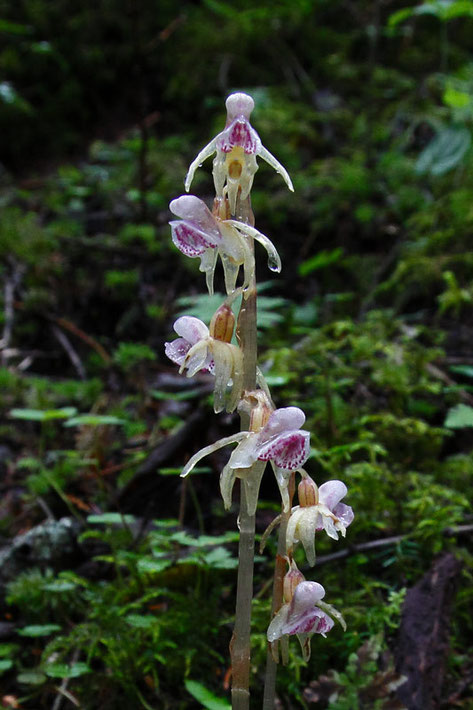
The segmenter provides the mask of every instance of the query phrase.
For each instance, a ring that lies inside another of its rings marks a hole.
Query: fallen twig
[[[86,377],[85,369],[76,351],[63,331],[57,325],[52,325],[51,328],[54,335],[66,352],[71,362],[75,368],[79,377],[84,380]]]

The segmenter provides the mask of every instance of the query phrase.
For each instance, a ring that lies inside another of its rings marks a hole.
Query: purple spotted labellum
[[[194,195],[182,195],[171,202],[169,206],[171,212],[182,219],[170,221],[173,242],[180,251],[191,258],[200,257],[201,261],[200,270],[205,273],[208,290],[212,294],[217,257],[220,256],[223,266],[227,293],[232,293],[235,289],[239,271],[242,265],[244,271],[243,288],[247,287],[254,272],[255,262],[253,252],[248,244],[247,237],[254,239],[264,246],[268,254],[268,266],[273,271],[280,272],[281,268],[280,258],[273,244],[267,237],[251,226],[235,220],[223,219],[211,213],[203,201]]]
[[[310,639],[313,634],[320,634],[324,637],[333,628],[334,622],[330,616],[318,606],[325,595],[325,588],[317,582],[307,581],[301,581],[296,587],[291,600],[283,605],[272,620],[268,628],[267,635],[268,640],[273,646],[273,652],[275,652],[274,643],[286,636],[297,635],[303,652],[304,660],[308,661],[310,657]],[[285,655],[283,650],[283,661]]]
[[[209,157],[216,153],[213,164],[213,174],[216,192],[218,197],[223,197],[225,187],[227,190],[232,214],[236,213],[236,203],[239,192],[242,200],[246,199],[250,193],[255,173],[258,168],[256,156],[261,157],[282,176],[289,189],[293,192],[293,186],[290,178],[286,170],[268,150],[264,147],[258,134],[251,125],[249,119],[254,106],[254,101],[249,95],[242,93],[230,94],[226,101],[227,117],[225,129],[214,138],[200,152],[190,166],[185,181],[185,190],[189,191],[196,169]]]
[[[306,461],[310,450],[309,445],[310,433],[299,428],[305,423],[305,414],[298,407],[288,407],[275,410],[271,413],[267,422],[258,432],[244,431],[225,438],[203,449],[192,457],[184,468],[181,476],[187,476],[198,462],[204,457],[223,447],[234,443],[238,443],[220,477],[220,487],[225,508],[229,509],[231,505],[233,488],[236,478],[241,478],[246,488],[249,515],[255,513],[261,479],[265,469],[266,462],[270,461],[280,490],[284,509],[289,510],[288,485],[292,472],[298,470]]]

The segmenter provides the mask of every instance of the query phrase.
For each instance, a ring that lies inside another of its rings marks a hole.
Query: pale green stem
[[[254,542],[255,534],[255,515],[248,515],[245,489],[242,484],[240,488],[239,541],[239,558],[235,623],[230,649],[232,668],[232,710],[249,710],[249,699],[251,610],[253,593]],[[256,305],[256,282],[254,274],[243,299],[238,320],[238,337],[243,353],[244,372],[243,377],[243,391],[250,391],[256,389],[257,336]],[[236,218],[247,224],[254,224],[249,198],[242,203],[238,199]],[[241,431],[249,431],[249,414],[241,413]],[[253,248],[252,241],[248,237],[248,241]]]
[[[290,505],[287,512],[282,511],[281,515],[278,538],[278,546],[273,584],[272,617],[279,611],[283,603],[283,585],[286,568],[286,537],[287,527],[291,513],[292,500],[294,492],[295,478],[293,473],[289,487]],[[276,683],[277,669],[278,665],[273,658],[269,645],[268,646],[266,664],[266,668],[263,703],[262,710],[274,710],[276,691]]]

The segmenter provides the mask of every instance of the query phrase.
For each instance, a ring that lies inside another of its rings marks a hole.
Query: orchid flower
[[[267,462],[271,462],[280,491],[285,511],[289,509],[288,485],[291,474],[303,465],[309,454],[309,443],[310,433],[299,428],[305,423],[305,414],[298,407],[288,407],[274,410],[269,416],[266,423],[257,431],[243,431],[222,439],[196,453],[188,462],[181,473],[182,478],[187,476],[202,458],[230,444],[238,444],[220,475],[220,487],[225,509],[231,508],[233,486],[237,477],[241,479],[245,488],[249,515],[253,515],[256,509],[260,484]]]
[[[296,635],[301,645],[304,661],[308,661],[310,657],[310,639],[314,633],[318,633],[325,637],[335,624],[331,616],[337,619],[345,630],[346,626],[344,620],[336,609],[321,601],[325,595],[325,589],[321,584],[311,581],[306,581],[292,560],[289,571],[284,578],[284,603],[272,620],[267,631],[267,638],[271,645],[271,649],[274,659],[278,663],[277,646],[277,640],[281,642],[282,661],[286,664],[288,655],[288,636]],[[331,613],[330,617],[326,612]]]
[[[254,101],[249,95],[242,93],[233,93],[226,99],[227,119],[225,129],[214,138],[201,150],[190,166],[185,181],[185,190],[189,191],[196,170],[210,156],[216,152],[213,164],[213,173],[215,188],[218,197],[223,197],[223,191],[226,184],[232,214],[236,213],[236,204],[239,191],[241,200],[246,199],[250,193],[255,173],[258,168],[256,156],[260,156],[264,160],[280,174],[288,186],[289,190],[294,191],[292,182],[286,170],[268,150],[264,147],[258,134],[250,124],[249,119],[254,106]]]
[[[200,270],[206,274],[206,280],[209,293],[213,295],[213,285],[217,256],[221,258],[223,266],[227,293],[231,293],[235,288],[240,266],[244,268],[244,278],[243,289],[248,286],[255,268],[253,251],[248,244],[247,236],[259,242],[265,247],[268,254],[268,266],[272,271],[281,272],[281,260],[273,244],[267,237],[251,226],[235,220],[225,219],[211,213],[203,201],[193,195],[184,195],[170,202],[169,207],[172,213],[182,219],[170,221],[173,242],[181,252],[190,257],[200,257],[201,261]],[[226,212],[225,201],[216,199],[216,210]]]
[[[192,377],[199,371],[209,372],[215,376],[214,400],[214,409],[216,413],[223,411],[225,405],[227,386],[231,384],[231,392],[225,407],[229,412],[235,409],[240,398],[242,387],[243,359],[242,353],[239,347],[230,343],[233,331],[233,321],[228,328],[229,314],[227,310],[223,314],[227,322],[224,326],[225,336],[215,337],[222,328],[222,320],[214,317],[211,324],[211,331],[200,319],[190,316],[183,316],[177,319],[174,325],[174,330],[180,337],[173,341],[165,343],[165,353],[174,362],[180,366],[180,374],[187,368],[187,377]],[[216,316],[222,313],[222,309],[218,309]]]
[[[347,494],[347,487],[343,482],[336,480],[329,481],[323,484],[318,488],[314,481],[302,470],[302,479],[298,488],[298,493],[300,505],[292,508],[291,515],[288,523],[286,537],[286,547],[289,555],[295,543],[301,541],[305,551],[309,565],[315,565],[315,533],[323,529],[332,539],[338,539],[338,533],[345,537],[346,528],[350,525],[354,518],[353,509],[339,501]]]

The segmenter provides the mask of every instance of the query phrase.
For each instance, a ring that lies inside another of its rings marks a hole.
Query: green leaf
[[[462,160],[471,143],[471,135],[469,130],[461,125],[456,127],[451,127],[440,130],[418,157],[415,169],[418,174],[430,174],[435,176],[439,176],[447,172],[457,166]]]
[[[448,85],[443,95],[443,99],[444,103],[452,108],[459,108],[457,109],[465,108],[469,105],[471,101],[471,97],[469,93],[456,89],[453,85]]]
[[[86,425],[89,426],[116,425],[124,425],[126,421],[117,417],[109,415],[82,414],[69,419],[62,425],[65,427],[70,427]]]
[[[463,404],[459,404],[449,410],[444,425],[445,427],[454,429],[468,427],[473,427],[473,407]]]
[[[31,421],[48,421],[56,419],[67,419],[75,415],[78,410],[74,407],[65,407],[63,408],[46,410],[42,410],[23,408],[15,408],[10,411],[10,416],[13,418]]]
[[[315,271],[330,265],[339,261],[344,252],[340,246],[332,250],[323,250],[301,263],[298,270],[300,276],[304,277]]]
[[[177,393],[165,391],[157,390],[152,390],[148,393],[154,398],[158,400],[169,401],[183,401],[201,396],[202,392],[200,388],[194,388],[190,389],[187,389]]]
[[[133,515],[129,514],[123,515],[119,513],[115,512],[108,512],[106,513],[89,515],[87,518],[87,523],[104,524],[124,524],[122,523],[130,524],[134,523],[136,519]]]
[[[62,630],[60,626],[56,624],[46,624],[42,625],[31,625],[27,626],[22,629],[18,630],[18,634],[22,636],[35,638],[37,637],[48,636],[56,632]]]
[[[130,614],[125,617],[126,622],[131,626],[135,628],[149,629],[157,624],[157,619],[154,615],[150,615]]]
[[[393,28],[402,22],[410,17],[414,14],[414,8],[403,8],[391,14],[388,20],[388,27]]]
[[[2,674],[13,666],[13,661],[10,659],[3,659],[5,660],[0,660],[0,674]]]
[[[30,34],[34,31],[33,27],[16,23],[14,23],[4,19],[0,19],[0,32],[11,34],[21,35]]]
[[[183,531],[177,531],[169,537],[169,541],[177,542],[182,545],[198,547],[215,546],[224,543],[237,541],[239,536],[238,533],[230,531],[222,535],[216,536],[202,535],[196,538],[190,536]]]
[[[91,672],[90,667],[85,663],[81,662],[77,662],[70,665],[61,663],[56,663],[46,666],[45,672],[49,677],[56,678],[75,678]]]
[[[35,685],[39,685],[45,682],[46,676],[42,672],[36,671],[26,671],[18,674],[17,679],[18,683],[22,684]]]
[[[189,680],[185,680],[185,686],[187,690],[202,706],[208,710],[231,710],[231,705],[225,700],[217,696],[203,685],[197,681]]]
[[[463,376],[473,378],[473,366],[465,365],[459,365],[457,366],[452,366],[448,369],[453,373],[463,375]]]
[[[42,587],[44,590],[58,593],[68,591],[75,589],[77,585],[73,582],[63,579],[59,579],[47,584]]]
[[[162,572],[172,564],[169,560],[161,559],[157,559],[141,558],[137,564],[138,571],[145,574],[158,574]]]

